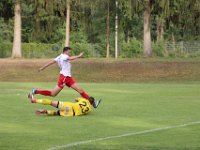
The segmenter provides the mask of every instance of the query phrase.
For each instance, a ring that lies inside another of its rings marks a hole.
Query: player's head
[[[89,97],[89,99],[88,99],[91,105],[93,105],[95,100],[94,97]]]
[[[63,52],[71,50],[71,48],[69,47],[64,47],[63,50]]]

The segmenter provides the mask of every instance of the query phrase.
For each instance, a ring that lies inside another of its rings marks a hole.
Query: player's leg
[[[50,105],[54,107],[58,108],[59,102],[59,101],[52,100],[46,99],[35,99],[32,94],[29,94],[28,97],[30,99],[31,103],[35,103],[47,105]],[[60,115],[59,109],[58,111],[56,110],[36,110],[35,113],[38,114],[43,114],[52,115],[50,116],[55,115]]]
[[[67,76],[65,79],[64,83],[69,87],[73,88],[75,90],[84,98],[88,99],[90,96],[84,91],[83,90],[83,89],[79,87],[75,80],[71,77]]]
[[[63,83],[65,79],[66,78],[62,75],[60,75],[59,79],[56,86],[55,86],[53,90],[49,91],[51,90],[42,90],[32,89],[32,94],[41,94],[42,95],[55,97],[63,88],[64,87],[64,83]]]
[[[47,90],[41,90],[33,88],[32,90],[32,94],[38,94],[46,96],[51,96],[51,91]]]
[[[32,89],[32,94],[40,94],[46,96],[50,96],[54,97],[64,88],[60,88],[57,84],[52,91],[46,90],[44,90]]]
[[[58,108],[60,101],[52,100],[51,102],[51,106]]]
[[[34,103],[46,105],[51,105],[52,101],[48,99],[35,99],[32,94],[29,94],[28,97],[31,103]]]
[[[80,87],[72,77],[67,77],[66,80],[65,84],[69,87],[73,88],[75,90],[84,98],[89,100],[89,98],[94,98],[90,96],[81,88]],[[101,101],[102,100],[97,100],[99,101],[94,101],[92,104],[94,108],[97,108]]]
[[[71,87],[78,92],[79,92],[82,97],[89,100],[90,98],[94,98],[92,97],[91,97],[81,89],[78,85],[79,84],[74,83]],[[101,99],[96,101],[94,99],[94,103],[93,101],[92,105],[95,109],[96,108],[97,108],[101,101]]]
[[[83,98],[89,99],[90,96],[81,88],[80,87],[77,83],[75,83],[71,85],[71,89],[72,88],[78,92]]]
[[[35,103],[39,104],[48,105],[57,106],[58,105],[58,101],[56,101],[48,99],[35,99],[31,93],[29,93],[28,97],[31,103]]]
[[[51,96],[55,97],[63,88],[62,86],[62,88],[57,85],[56,85],[52,91],[51,92]]]

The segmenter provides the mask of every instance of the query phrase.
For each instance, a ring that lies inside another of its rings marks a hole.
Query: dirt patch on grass
[[[135,60],[127,59],[121,59],[117,60],[113,59],[80,59],[78,60],[72,61],[72,74],[75,79],[79,82],[132,82],[163,81],[200,81],[200,61],[196,60],[189,60],[191,61],[183,60],[167,60],[145,59],[139,59]],[[57,65],[53,65],[41,72],[38,72],[38,69],[46,63],[52,59],[0,59],[0,82],[18,82],[22,81],[25,82],[57,82],[59,74],[59,69]]]

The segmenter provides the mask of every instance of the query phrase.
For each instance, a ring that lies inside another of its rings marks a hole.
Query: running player
[[[54,88],[54,89],[50,91],[48,90],[41,90],[33,88],[32,90],[32,94],[39,94],[47,96],[51,96],[53,97],[57,95],[64,87],[65,85],[72,88],[78,92],[83,98],[87,99],[91,98],[90,97],[83,89],[79,87],[75,80],[71,77],[71,65],[70,61],[77,59],[83,56],[84,52],[81,52],[79,55],[75,56],[70,56],[71,50],[71,48],[69,47],[64,47],[63,49],[63,53],[58,56],[53,60],[49,62],[40,68],[39,71],[41,71],[48,67],[49,66],[57,62],[57,63],[60,68],[60,76],[57,84]],[[95,100],[93,104],[92,104],[95,109],[96,107]]]
[[[94,102],[94,98],[92,97],[91,96],[88,100],[84,98],[78,98],[74,100],[76,101],[75,103],[69,102],[65,102],[52,100],[46,99],[35,99],[32,94],[29,94],[28,97],[30,99],[31,103],[36,103],[46,105],[50,105],[59,109],[60,110],[38,110],[34,112],[37,114],[45,114],[53,116],[55,115],[60,116],[78,116],[87,114],[92,111],[92,105]],[[98,101],[101,102],[101,100]]]

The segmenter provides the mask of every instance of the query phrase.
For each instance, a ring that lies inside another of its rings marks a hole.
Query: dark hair
[[[69,47],[64,47],[63,50],[63,52],[69,50],[71,50],[71,48]]]
[[[95,101],[94,97],[89,97],[89,99],[88,99],[91,105],[93,105],[94,101]]]

